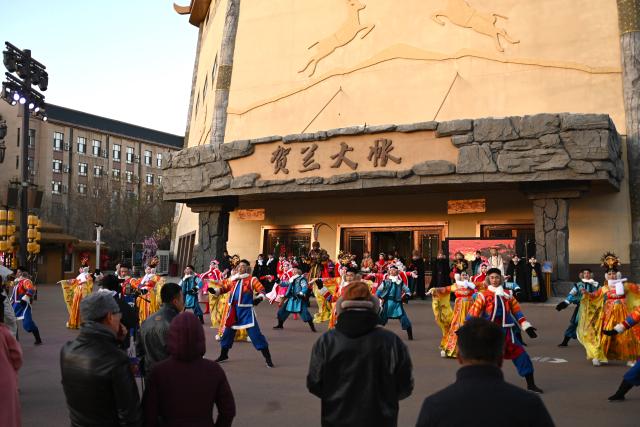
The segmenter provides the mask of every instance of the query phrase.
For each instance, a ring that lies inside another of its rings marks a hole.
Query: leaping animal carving
[[[496,26],[497,18],[508,19],[508,17],[494,13],[481,12],[473,8],[464,0],[448,0],[445,9],[437,12],[432,15],[432,19],[437,23],[444,26],[445,22],[438,18],[443,17],[447,17],[451,23],[466,28],[470,28],[479,33],[490,37],[494,40],[496,49],[501,52],[505,52],[501,44],[499,36],[501,36],[508,42],[512,44],[519,43],[519,40],[512,39],[507,33],[505,29]]]
[[[374,29],[375,25],[364,25],[360,23],[360,11],[365,9],[366,5],[364,5],[358,0],[344,0],[348,7],[348,17],[338,30],[333,34],[318,41],[309,46],[308,49],[316,48],[315,53],[305,66],[297,72],[301,73],[310,68],[309,78],[315,73],[318,63],[325,58],[330,55],[338,48],[344,46],[350,42],[361,32],[360,40],[364,38]]]

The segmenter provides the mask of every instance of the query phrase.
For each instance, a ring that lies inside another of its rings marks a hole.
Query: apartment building
[[[96,204],[92,199],[106,200],[121,197],[153,197],[157,189],[162,185],[162,170],[163,154],[183,148],[183,137],[55,105],[47,104],[48,121],[30,120],[28,159],[29,181],[43,191],[41,215],[50,222],[63,226],[67,231],[73,228],[71,211],[75,207]],[[19,181],[21,170],[21,114],[19,109],[0,102],[0,115],[7,121],[6,152],[4,163],[0,167],[0,201],[5,201],[10,183]]]

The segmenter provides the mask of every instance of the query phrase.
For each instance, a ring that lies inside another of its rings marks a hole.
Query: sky
[[[30,49],[34,58],[46,66],[49,76],[48,90],[44,93],[46,102],[182,136],[185,132],[198,30],[188,22],[188,16],[178,15],[173,9],[173,0],[0,0],[0,40],[4,51],[4,42],[8,41],[21,49]],[[189,0],[176,0],[179,4],[189,5]],[[4,81],[4,66],[0,65]]]

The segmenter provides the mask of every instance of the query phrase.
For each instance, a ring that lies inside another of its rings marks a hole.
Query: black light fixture
[[[21,148],[22,166],[20,188],[20,241],[19,260],[20,264],[27,264],[27,243],[28,189],[29,185],[28,170],[28,142],[29,134],[26,130],[30,129],[29,122],[31,115],[46,121],[46,115],[44,107],[44,96],[32,87],[34,85],[45,91],[48,85],[48,75],[43,64],[31,57],[31,51],[27,49],[21,50],[9,42],[5,42],[5,49],[3,53],[3,63],[8,71],[5,75],[6,79],[2,84],[1,98],[12,106],[18,104],[22,106],[22,144]],[[6,148],[3,143],[0,147],[0,154],[3,161]]]

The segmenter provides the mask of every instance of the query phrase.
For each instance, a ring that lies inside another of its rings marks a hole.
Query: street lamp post
[[[94,225],[96,229],[96,265],[95,270],[100,269],[100,247],[102,242],[101,241],[101,232],[103,228],[103,224],[95,222]]]
[[[44,109],[44,96],[31,87],[36,84],[43,91],[47,91],[48,81],[48,75],[45,71],[46,67],[31,57],[31,51],[27,49],[21,50],[6,41],[3,53],[3,62],[8,72],[5,75],[6,81],[2,83],[2,91],[0,95],[5,101],[12,105],[20,104],[22,106],[21,155],[22,161],[20,191],[20,241],[19,260],[20,264],[26,266],[27,262],[28,196],[28,158],[29,124],[30,115],[34,114],[46,121],[47,119]],[[12,73],[16,73],[18,77],[13,76]]]

